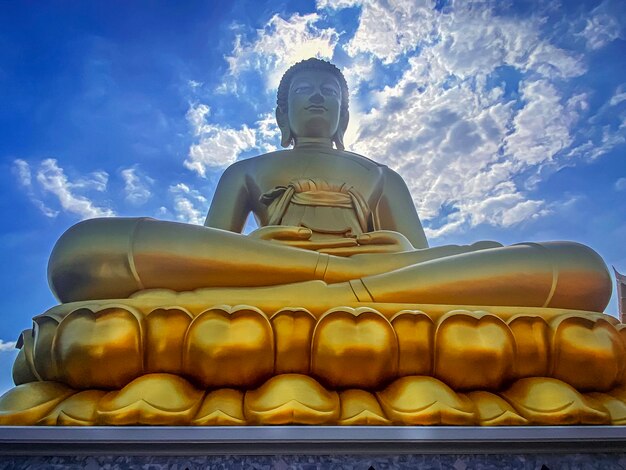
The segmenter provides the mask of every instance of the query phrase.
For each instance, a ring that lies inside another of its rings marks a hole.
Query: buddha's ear
[[[344,150],[345,146],[343,140],[344,135],[349,121],[349,113],[350,112],[346,111],[341,113],[340,120],[337,131],[332,139],[335,145],[338,150]]]
[[[284,111],[279,107],[277,107],[275,115],[278,126],[281,132],[281,147],[288,147],[293,143],[293,138],[289,124],[288,116],[286,111]]]

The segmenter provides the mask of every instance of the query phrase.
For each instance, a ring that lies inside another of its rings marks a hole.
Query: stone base
[[[325,426],[242,426],[220,427],[143,426],[125,427],[58,427],[0,426],[0,455],[141,455],[272,455],[399,454],[434,453],[438,454],[561,453],[626,453],[626,427],[610,426],[536,426],[514,427],[436,426],[371,426],[349,427]]]
[[[443,455],[296,455],[244,456],[223,455],[184,457],[111,455],[93,456],[46,456],[26,457],[22,456],[6,457],[0,459],[0,468],[43,468],[51,470],[85,470],[143,468],[154,470],[203,470],[209,468],[227,469],[234,468],[274,469],[282,470],[353,469],[373,470],[386,469],[449,469],[453,470],[486,469],[501,470],[516,469],[551,470],[566,468],[574,469],[601,470],[626,467],[626,454],[592,454],[576,453],[572,454],[502,454],[480,455],[455,454]]]
[[[619,427],[589,426],[501,428],[459,427],[363,427],[355,428],[284,426],[278,427],[231,427],[227,428],[149,427],[118,428],[102,427],[82,428],[0,427],[0,468],[95,469],[137,468],[162,469],[249,468],[295,469],[342,468],[368,469],[403,468],[428,468],[464,470],[472,468],[493,469],[557,469],[564,468],[605,469],[626,467],[626,429]]]

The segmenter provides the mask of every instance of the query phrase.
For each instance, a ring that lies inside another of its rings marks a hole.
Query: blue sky
[[[618,0],[590,1],[394,1],[321,0],[289,2],[238,1],[228,2],[0,2],[0,206],[2,210],[0,281],[4,287],[0,333],[0,391],[9,387],[14,340],[31,323],[30,319],[56,303],[47,286],[46,264],[55,240],[69,227],[82,219],[101,216],[145,216],[202,224],[220,175],[231,162],[278,148],[280,139],[273,118],[277,82],[288,65],[311,56],[332,60],[344,70],[351,89],[351,123],[346,138],[347,148],[391,166],[406,179],[432,245],[491,239],[509,244],[523,241],[574,240],[594,247],[609,264],[626,273],[626,3]],[[606,312],[616,315],[617,305],[614,297]]]

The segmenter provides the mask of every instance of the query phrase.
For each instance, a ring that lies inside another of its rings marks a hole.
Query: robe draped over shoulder
[[[344,183],[329,181],[317,178],[294,179],[285,186],[278,186],[265,193],[261,197],[261,202],[268,207],[268,225],[277,225],[300,226],[311,229],[315,234],[345,237],[355,236],[372,230],[372,214],[364,198],[354,187]]]

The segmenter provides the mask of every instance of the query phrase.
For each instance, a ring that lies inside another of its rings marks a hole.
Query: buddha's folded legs
[[[48,266],[49,283],[53,292],[63,302],[93,299],[124,298],[141,289],[162,288],[182,291],[205,287],[249,287],[278,285],[323,278],[330,256],[250,238],[223,230],[144,218],[103,218],[84,221],[70,228],[55,245]]]
[[[76,225],[65,233],[54,248],[49,265],[49,280],[52,290],[62,302],[93,299],[124,298],[142,289],[159,288],[187,291],[199,288],[229,288],[230,295],[237,288],[266,287],[280,296],[283,288],[290,293],[297,292],[304,302],[315,302],[321,294],[318,286],[309,300],[307,289],[299,289],[298,283],[314,280],[326,281],[334,299],[340,302],[382,302],[553,307],[602,311],[608,302],[611,291],[611,281],[604,262],[594,251],[582,245],[566,242],[536,243],[490,248],[494,244],[480,244],[467,247],[452,246],[389,254],[374,254],[343,258],[254,239],[218,229],[145,219],[92,219]]]
[[[611,279],[605,264],[599,255],[589,248],[573,242],[549,242],[545,243],[527,243],[505,247],[488,249],[431,260],[383,274],[365,277],[357,281],[351,281],[352,288],[360,301],[473,305],[552,307],[587,310],[602,312],[607,305],[612,291]]]

